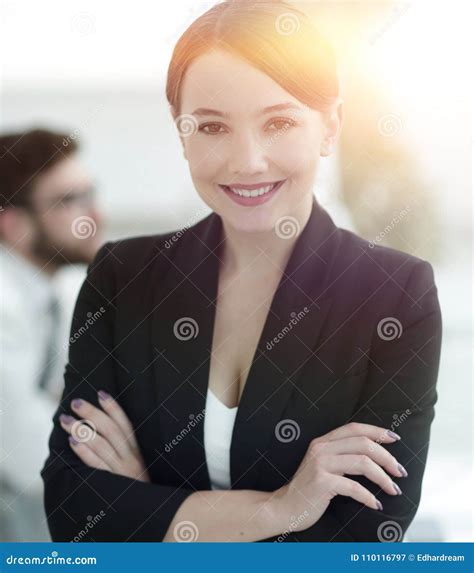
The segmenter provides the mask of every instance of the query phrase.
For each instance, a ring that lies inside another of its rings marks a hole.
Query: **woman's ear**
[[[324,157],[329,155],[333,152],[341,131],[344,118],[344,113],[343,100],[339,97],[329,111],[324,114],[324,122],[325,130],[324,137],[321,144],[320,155]]]

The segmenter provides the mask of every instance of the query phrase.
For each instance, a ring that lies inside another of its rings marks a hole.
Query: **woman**
[[[54,419],[49,457],[43,470],[46,512],[53,540],[87,539],[101,541],[374,541],[393,536],[400,540],[417,511],[434,409],[441,338],[441,317],[431,264],[396,250],[371,244],[347,230],[339,229],[311,193],[320,158],[331,154],[340,132],[343,114],[332,50],[301,12],[282,2],[223,2],[196,20],[177,42],[168,72],[167,95],[196,191],[213,212],[190,227],[177,232],[105,244],[91,266],[76,304],[62,401]]]

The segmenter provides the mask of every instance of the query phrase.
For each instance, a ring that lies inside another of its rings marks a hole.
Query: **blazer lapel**
[[[167,244],[158,245],[162,257],[167,260],[167,270],[164,276],[154,276],[154,284],[159,285],[154,296],[154,310],[151,317],[151,337],[154,355],[153,371],[154,377],[153,384],[158,402],[160,437],[160,442],[166,445],[183,436],[178,446],[164,449],[163,455],[171,468],[175,468],[175,477],[189,479],[189,484],[198,489],[210,489],[210,482],[206,464],[204,448],[204,418],[216,301],[221,233],[221,222],[219,217],[213,213],[186,231],[171,247]],[[155,275],[160,272],[157,267]]]
[[[189,425],[190,420],[199,420],[184,439],[196,441],[188,447],[183,443],[165,454],[169,466],[198,489],[211,489],[204,451],[203,420],[209,375],[218,281],[219,257],[222,252],[222,223],[219,216],[213,213],[186,231],[171,248],[160,244],[161,255],[169,261],[165,276],[154,276],[154,284],[160,285],[155,294],[151,320],[154,363],[154,383],[159,409],[160,442],[168,444]],[[338,234],[337,228],[328,214],[314,199],[310,218],[297,240],[272,301],[270,310],[259,341],[237,412],[231,444],[231,482],[234,489],[253,488],[258,480],[258,461],[267,449],[304,365],[312,355],[332,302],[327,292],[327,281],[333,261]],[[190,474],[181,475],[185,466]],[[187,448],[183,465],[183,448]]]
[[[328,214],[314,199],[312,212],[307,224],[299,236],[271,304],[271,308],[260,339],[241,399],[234,426],[231,450],[231,469],[232,487],[236,489],[255,489],[259,476],[259,461],[265,453],[281,419],[288,401],[296,386],[298,378],[307,362],[312,356],[332,302],[327,290],[329,274],[334,261],[338,238],[337,228]]]

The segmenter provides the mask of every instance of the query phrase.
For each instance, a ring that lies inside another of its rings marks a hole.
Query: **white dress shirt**
[[[63,375],[67,352],[67,337],[63,324],[53,330],[53,318],[50,311],[52,303],[57,297],[53,281],[37,267],[5,246],[0,244],[0,478],[16,490],[32,494],[43,489],[40,473],[48,454],[48,439],[52,429],[52,420],[63,384]],[[46,388],[40,389],[39,384],[48,362]],[[51,350],[50,343],[52,339],[56,342]]]

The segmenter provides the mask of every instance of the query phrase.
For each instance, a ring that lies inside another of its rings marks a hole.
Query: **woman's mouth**
[[[230,199],[239,204],[245,206],[255,206],[266,202],[272,198],[285,182],[287,180],[280,180],[280,181],[251,184],[234,184],[229,186],[227,185],[219,184],[219,186],[227,195]]]

